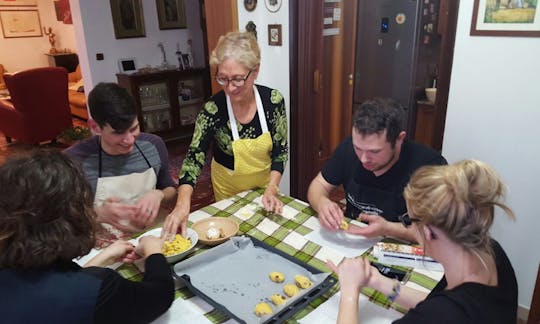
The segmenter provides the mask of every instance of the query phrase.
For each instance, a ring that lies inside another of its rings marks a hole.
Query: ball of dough
[[[286,284],[283,289],[284,292],[287,296],[292,297],[299,293],[299,288],[294,284]]]
[[[340,224],[339,228],[343,230],[348,230],[349,226],[349,223],[344,219],[343,218]]]
[[[286,297],[278,293],[275,294],[271,295],[270,300],[276,305],[280,305],[286,302]]]
[[[272,314],[272,309],[270,305],[264,302],[263,302],[256,304],[254,311],[255,314],[260,317],[265,315]]]
[[[208,239],[217,239],[221,237],[223,237],[222,230],[214,227],[209,227],[206,233],[207,240]]]
[[[300,275],[296,275],[294,278],[297,286],[303,289],[309,288],[312,284],[311,280],[308,278],[304,276]]]
[[[285,279],[285,278],[284,274],[280,272],[274,271],[275,272],[270,272],[269,277],[271,281],[278,283],[282,283]]]

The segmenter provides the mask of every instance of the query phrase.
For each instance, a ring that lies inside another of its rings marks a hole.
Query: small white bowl
[[[429,102],[434,103],[436,98],[437,88],[425,88],[425,93],[427,98]]]
[[[186,238],[190,239],[191,243],[190,247],[184,251],[174,255],[166,256],[167,262],[170,264],[175,263],[179,261],[184,258],[187,254],[191,252],[197,243],[198,241],[198,235],[196,231],[191,228],[187,228]],[[146,232],[139,236],[136,240],[137,240],[144,236],[151,235],[158,237],[162,236],[161,235],[161,228],[157,228]]]

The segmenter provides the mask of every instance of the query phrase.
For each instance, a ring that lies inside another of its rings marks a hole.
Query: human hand
[[[343,220],[344,216],[342,209],[340,208],[338,204],[328,199],[327,201],[319,203],[318,219],[320,224],[325,228],[334,231],[338,230],[342,220]]]
[[[139,255],[144,258],[148,257],[150,255],[158,253],[162,253],[162,248],[164,240],[155,236],[148,235],[140,238],[138,246],[136,248],[135,252]]]
[[[108,266],[117,262],[130,263],[139,258],[135,253],[135,247],[129,242],[122,240],[118,240],[113,243],[104,249],[97,255],[85,264],[85,267],[92,266],[99,266],[103,267]]]
[[[273,212],[279,214],[282,212],[283,203],[279,200],[277,188],[273,186],[268,186],[264,192],[263,194],[262,201],[264,209],[269,212]]]
[[[158,214],[159,210],[164,194],[161,190],[154,189],[149,191],[139,198],[135,204],[138,208],[137,214],[135,217],[135,222],[139,227],[146,228],[152,225],[154,221]]]
[[[367,226],[361,227],[350,223],[349,230],[348,228],[347,233],[353,234],[360,235],[370,238],[379,236],[383,236],[388,234],[387,227],[388,221],[382,217],[377,215],[365,214],[362,213],[358,218],[360,220],[367,223]]]
[[[127,232],[136,232],[142,230],[131,223],[135,219],[139,208],[134,205],[123,203],[118,197],[111,197],[106,199],[101,206],[96,208],[97,217],[97,221],[101,223],[107,223],[115,227],[120,230]]]
[[[373,267],[372,267],[368,259],[364,258],[345,258],[337,267],[332,261],[328,260],[327,263],[331,270],[338,275],[341,289],[342,295],[357,296],[360,292],[361,288],[369,284],[374,272],[379,272]]]
[[[187,222],[189,214],[189,207],[182,205],[176,205],[172,212],[166,217],[162,228],[161,237],[167,239],[174,237],[175,234],[177,234],[179,229],[182,236],[186,237],[187,226]]]

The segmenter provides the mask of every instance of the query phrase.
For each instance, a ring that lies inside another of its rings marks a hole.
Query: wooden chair
[[[23,143],[36,144],[47,141],[55,141],[57,136],[64,130],[72,126],[67,90],[68,79],[67,72],[64,68],[56,67],[45,67],[27,70],[12,74],[5,74],[4,77],[11,99],[7,100],[0,100],[0,131],[5,135],[7,142],[11,142],[11,137]]]

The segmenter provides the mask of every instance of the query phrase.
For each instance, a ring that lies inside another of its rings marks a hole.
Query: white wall
[[[475,158],[485,161],[494,167],[504,179],[508,187],[508,203],[515,211],[517,218],[515,222],[509,221],[502,213],[498,213],[491,233],[503,246],[510,258],[517,276],[519,289],[519,304],[528,308],[530,304],[540,258],[540,246],[538,242],[540,227],[540,209],[538,203],[538,186],[540,182],[540,152],[537,134],[540,123],[539,87],[540,83],[540,42],[539,38],[495,37],[469,36],[473,8],[472,1],[462,1],[459,12],[454,58],[443,147],[443,154],[451,163],[466,158]]]
[[[158,24],[156,2],[147,0],[141,1],[145,28],[146,37],[115,39],[110,4],[109,0],[96,0],[90,1],[70,0],[77,32],[76,36],[78,43],[84,44],[79,51],[79,55],[85,86],[89,88],[100,82],[117,82],[116,75],[118,71],[118,58],[136,57],[138,68],[149,66],[156,67],[162,63],[162,55],[160,49],[156,46],[160,42],[164,44],[167,62],[178,66],[178,62],[175,52],[178,44],[181,51],[185,53],[188,51],[187,39],[194,39],[192,51],[194,55],[194,62],[201,67],[205,61],[202,41],[199,41],[202,37],[197,0],[185,0],[186,14],[188,29],[178,29],[160,30]],[[99,61],[95,58],[97,53],[104,53],[104,60]]]
[[[273,13],[267,9],[263,0],[258,1],[255,10],[249,12],[244,9],[244,0],[238,0],[237,4],[238,8],[239,29],[243,31],[246,25],[249,21],[253,21],[256,25],[258,42],[261,49],[261,64],[260,71],[256,83],[277,89],[281,92],[284,97],[286,106],[289,125],[290,130],[290,111],[289,56],[289,0],[284,0],[279,10]],[[268,24],[282,24],[282,46],[268,46]],[[280,186],[280,192],[286,194],[290,194],[290,159],[286,167]],[[289,144],[290,142],[290,131],[289,133]]]
[[[0,62],[10,73],[31,68],[49,66],[48,57],[44,54],[49,53],[50,45],[48,37],[43,34],[41,37],[4,38],[2,33],[0,40]],[[56,35],[55,40],[55,46],[58,50],[67,48],[76,53],[76,47],[74,29],[73,24],[65,24],[61,21],[56,21],[56,14],[53,1],[38,1],[38,7],[2,7],[3,10],[37,10],[40,18],[41,26],[47,28],[51,27],[53,31]]]

